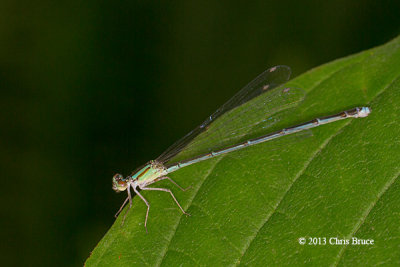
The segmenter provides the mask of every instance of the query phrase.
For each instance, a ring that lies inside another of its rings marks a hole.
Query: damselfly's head
[[[127,189],[128,186],[127,179],[124,179],[122,175],[117,173],[117,174],[114,175],[112,179],[113,187],[112,185],[113,190],[117,192],[121,192]]]

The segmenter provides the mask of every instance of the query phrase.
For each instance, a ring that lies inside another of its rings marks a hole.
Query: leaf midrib
[[[301,175],[306,170],[309,165],[313,160],[326,146],[332,139],[340,134],[342,129],[343,129],[353,122],[351,120],[342,127],[338,129],[336,134],[332,135],[325,143],[321,145],[317,151],[305,165],[305,167],[300,171],[298,175],[289,186],[287,191],[283,195],[281,199],[278,202],[276,206],[266,220],[251,239],[248,246],[246,247],[237,263],[238,266],[241,260],[247,251],[251,244],[255,239],[259,233],[259,232],[269,220],[279,206],[281,202],[290,190],[294,184]],[[387,191],[397,178],[400,173],[394,176],[396,178],[389,180],[389,182],[385,184],[383,188],[378,195],[377,199],[366,211],[365,218],[363,215],[357,223],[353,231],[351,232],[350,237],[352,237],[356,232],[361,227],[365,220],[368,215],[375,205],[386,191]],[[385,86],[383,87],[381,91],[376,94],[371,100],[369,104],[375,99],[383,93],[397,81],[400,77],[400,75],[397,76]],[[335,266],[339,263],[342,256],[347,245],[340,250],[337,257],[338,259]],[[344,68],[348,67],[348,65],[338,70],[339,71]],[[334,75],[337,71],[331,74]],[[325,78],[328,79],[329,77]]]

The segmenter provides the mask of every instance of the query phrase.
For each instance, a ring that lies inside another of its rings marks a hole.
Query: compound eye
[[[124,180],[123,176],[120,174],[115,174],[113,177],[112,182],[113,186],[112,187],[114,191],[119,192],[126,190],[126,189],[128,186],[128,184],[126,180]]]
[[[117,181],[116,182],[123,180],[123,176],[120,174],[118,173],[113,176],[113,181]]]

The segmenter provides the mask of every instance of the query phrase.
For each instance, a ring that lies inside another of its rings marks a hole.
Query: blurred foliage
[[[111,177],[116,172],[127,173],[148,160],[156,157],[168,146],[194,127],[258,73],[270,66],[284,64],[291,66],[295,76],[321,63],[378,45],[396,36],[400,30],[399,1],[312,1],[305,3],[297,1],[254,1],[250,4],[239,1],[179,2],[105,1],[15,1],[5,0],[0,3],[0,34],[1,144],[1,164],[3,172],[1,201],[3,218],[1,252],[6,265],[81,265],[114,220],[113,216],[123,199],[124,195],[115,195],[111,188]]]

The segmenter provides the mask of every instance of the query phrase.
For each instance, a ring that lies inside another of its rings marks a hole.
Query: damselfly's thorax
[[[142,167],[136,170],[131,176],[132,178],[140,183],[151,181],[159,177],[167,174],[167,171],[163,164],[159,162],[155,161],[152,160]]]
[[[112,179],[113,187],[112,187],[114,191],[119,192],[126,190],[130,183],[134,182],[139,185],[148,183],[158,178],[167,174],[167,171],[165,167],[162,163],[155,161],[151,161],[143,166],[137,169],[129,176],[125,178],[120,174],[115,174]]]

